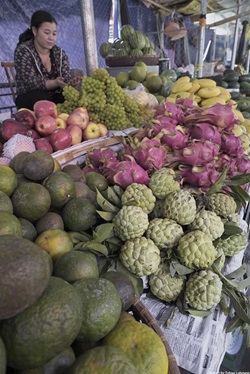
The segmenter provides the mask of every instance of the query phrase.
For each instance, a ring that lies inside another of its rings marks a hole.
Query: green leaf
[[[205,311],[201,311],[193,309],[189,309],[187,310],[189,314],[200,317],[205,317],[211,314],[211,310]]]
[[[250,324],[250,317],[247,312],[248,306],[247,301],[242,293],[235,290],[229,287],[224,285],[224,290],[230,298],[230,300],[237,316],[243,321],[249,324]]]
[[[243,321],[239,318],[240,317],[234,316],[229,322],[226,328],[226,333],[231,333],[233,332],[238,328],[244,325]]]
[[[250,286],[250,277],[247,278],[241,281],[237,282],[237,287],[239,290],[243,290],[248,287]]]
[[[83,244],[81,248],[82,250],[87,249],[85,250],[90,250],[98,254],[101,254],[107,257],[109,253],[105,245],[99,243],[94,241],[90,241]]]
[[[250,197],[248,193],[242,188],[239,186],[231,186],[231,191],[235,194],[237,198],[242,204],[245,207],[247,201],[250,201]]]
[[[100,217],[106,221],[112,221],[116,214],[117,213],[106,212],[97,210],[96,212],[100,215]]]
[[[220,176],[210,189],[206,192],[206,195],[209,196],[220,191],[221,191],[222,188],[226,178],[227,174],[227,167],[221,174]]]
[[[117,213],[119,210],[119,208],[112,204],[106,199],[103,196],[98,190],[99,189],[96,189],[97,195],[97,202],[100,207],[106,212]]]
[[[120,208],[122,204],[121,203],[121,197],[118,195],[116,193],[114,189],[114,188],[109,186],[107,189],[107,196],[108,200],[116,206]]]
[[[249,173],[247,174],[242,174],[235,176],[231,177],[226,183],[228,186],[235,185],[235,186],[244,185],[250,182],[250,175]]]
[[[237,224],[230,222],[232,221],[228,222],[229,221],[225,222],[224,223],[224,229],[223,236],[227,236],[226,237],[233,235],[240,234],[242,233],[242,229],[238,226],[237,225]]]
[[[116,185],[115,186],[114,184],[113,189],[117,195],[118,196],[121,198],[124,192],[124,191],[120,186]]]
[[[75,232],[71,231],[69,232],[68,233],[71,238],[74,245],[75,244],[76,244],[90,240],[92,237],[88,234],[79,232]]]
[[[105,223],[96,227],[95,231],[93,233],[93,239],[98,242],[101,243],[105,241],[107,239],[112,236],[114,236],[113,230],[113,226],[115,226],[111,223]]]
[[[241,266],[232,272],[225,275],[226,278],[229,279],[238,279],[242,277],[246,274],[247,268],[247,264],[245,263],[244,262]]]
[[[183,265],[177,261],[172,261],[170,264],[170,273],[172,268],[173,269],[175,270],[173,271],[178,273],[178,275],[185,275],[189,274],[193,272],[193,270]]]

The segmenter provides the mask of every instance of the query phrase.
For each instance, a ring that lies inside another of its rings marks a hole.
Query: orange
[[[11,196],[17,186],[17,176],[15,172],[8,166],[4,165],[0,165],[0,191],[4,192],[5,193],[9,196]]]
[[[53,260],[55,260],[59,258],[63,253],[70,251],[73,249],[73,243],[70,236],[69,235],[66,231],[58,229],[50,229],[52,230],[47,230],[42,232],[37,238],[34,243],[47,252]]]

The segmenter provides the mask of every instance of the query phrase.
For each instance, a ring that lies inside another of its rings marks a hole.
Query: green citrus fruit
[[[66,173],[71,176],[72,179],[76,182],[81,182],[85,183],[86,179],[85,175],[82,170],[80,166],[78,165],[72,164],[68,164],[70,165],[65,165],[62,169],[62,171]]]
[[[1,322],[1,336],[4,342],[6,348],[8,360],[8,366],[20,370],[36,368],[45,364],[73,343],[79,331],[82,320],[82,302],[78,294],[72,285],[59,278],[51,276],[46,288],[40,297],[31,305],[14,317]]]
[[[112,282],[117,290],[122,302],[122,306],[123,310],[126,310],[130,308],[134,301],[135,297],[135,291],[134,286],[131,280],[127,274],[121,272],[115,271],[107,271],[100,276]]]
[[[119,319],[122,307],[121,301],[118,293],[114,285],[109,281],[103,278],[97,279],[82,279],[72,284],[81,297],[83,304],[83,319],[81,327],[78,334],[77,339],[84,342],[96,342],[103,338],[107,333],[113,329]]]
[[[44,180],[43,184],[45,188],[49,191],[51,198],[51,206],[59,208],[64,206],[72,197],[75,197],[75,187],[74,180],[67,173],[60,171],[51,174]]]
[[[115,347],[109,346],[98,346],[100,347],[95,347],[88,350],[79,356],[77,358],[73,364],[70,368],[70,373],[73,374],[130,374],[134,374],[138,373],[135,368],[133,364],[128,358],[124,352],[119,349]]]
[[[50,174],[53,172],[54,168],[54,160],[52,156],[48,152],[41,150],[36,150],[28,155],[25,159],[25,161],[22,172],[24,176],[33,181],[40,181],[44,179]]]
[[[17,174],[22,174],[25,161],[26,158],[30,153],[26,151],[21,151],[12,158],[9,165],[15,172]]]
[[[50,229],[52,230],[48,230],[44,231],[36,238],[35,243],[41,248],[47,252],[53,260],[55,260],[64,253],[72,250],[73,248],[73,243],[70,236],[69,235],[66,231],[58,229]]]
[[[5,193],[9,196],[11,196],[16,188],[17,186],[17,176],[15,172],[8,166],[4,165],[0,165],[0,191],[1,191]]]
[[[0,242],[0,287],[1,291],[0,296],[0,320],[9,318],[19,313],[37,300],[44,290],[48,283],[51,272],[51,261],[48,255],[37,246],[29,240],[11,235],[2,235]]]
[[[89,199],[82,197],[75,197],[70,200],[63,208],[62,217],[66,228],[72,231],[85,231],[92,227],[96,223],[97,219],[97,215],[95,206]]]
[[[34,225],[29,221],[23,218],[19,218],[19,222],[21,223],[22,237],[30,240],[33,242],[34,242],[37,236],[37,232]]]
[[[11,213],[6,212],[4,211],[0,211],[0,235],[14,235],[20,237],[22,236],[22,233],[21,224],[16,216]]]
[[[1,191],[0,192],[0,211],[4,211],[9,213],[13,213],[13,207],[12,202],[9,196],[5,193]]]
[[[124,318],[122,313],[119,320],[113,330],[105,336],[102,342],[103,345],[110,345],[121,349],[134,364],[138,373],[163,374],[168,374],[168,356],[164,345],[160,337],[152,328],[145,324],[137,321],[127,313],[123,313],[128,316]]]
[[[98,269],[96,256],[92,253],[88,251],[80,251],[72,250],[74,251],[67,252],[60,256],[56,261],[54,265],[54,270],[53,275],[61,278],[71,283],[81,279],[90,278],[99,278],[99,273]]]
[[[96,192],[96,188],[97,189],[100,191],[106,190],[108,186],[108,182],[106,178],[102,175],[96,172],[89,172],[85,174],[86,178],[86,183],[92,191]]]
[[[58,213],[54,212],[47,212],[36,222],[35,227],[38,235],[42,233],[44,231],[52,229],[57,229],[64,230],[64,223],[62,218]]]
[[[11,198],[14,210],[14,213],[17,217],[24,218],[32,222],[37,220],[41,218],[44,214],[48,212],[51,204],[51,198],[49,192],[45,187],[40,184],[32,182],[28,182],[22,184],[17,187],[15,191],[12,195]]]

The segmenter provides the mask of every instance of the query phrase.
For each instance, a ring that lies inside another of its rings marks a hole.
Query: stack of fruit
[[[147,36],[147,35],[139,31],[135,30],[130,24],[122,26],[120,31],[121,37],[115,39],[113,43],[108,42],[102,43],[99,49],[99,54],[100,52],[101,57],[105,58],[108,56],[115,56],[122,57],[127,56],[140,57],[144,55],[156,55],[156,49],[154,44]]]
[[[102,225],[102,220],[98,219],[96,209],[98,205],[96,187],[101,191],[107,191],[108,181],[100,175],[84,175],[80,167],[76,165],[67,165],[62,170],[50,154],[40,149],[31,153],[17,155],[12,161],[11,166],[0,166],[0,287],[2,291],[0,298],[0,363],[1,373],[6,373],[6,366],[17,373],[32,369],[42,371],[56,372],[60,366],[60,371],[73,373],[122,372],[129,373],[168,374],[168,357],[162,340],[151,328],[137,321],[126,312],[142,291],[142,281],[120,264],[119,272],[106,272],[107,266],[103,267],[97,259],[98,253],[104,260],[112,251],[108,249],[120,241],[114,237],[112,225]]]

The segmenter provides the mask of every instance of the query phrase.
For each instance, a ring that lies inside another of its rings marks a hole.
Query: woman
[[[32,15],[31,22],[31,26],[19,36],[19,41],[15,50],[14,58],[16,73],[16,88],[17,92],[16,105],[18,109],[23,108],[27,108],[33,110],[34,103],[40,100],[49,100],[55,103],[61,103],[65,100],[62,94],[62,90],[70,81],[70,69],[68,57],[64,51],[56,45],[57,31],[57,22],[51,14],[43,10],[38,10]]]

